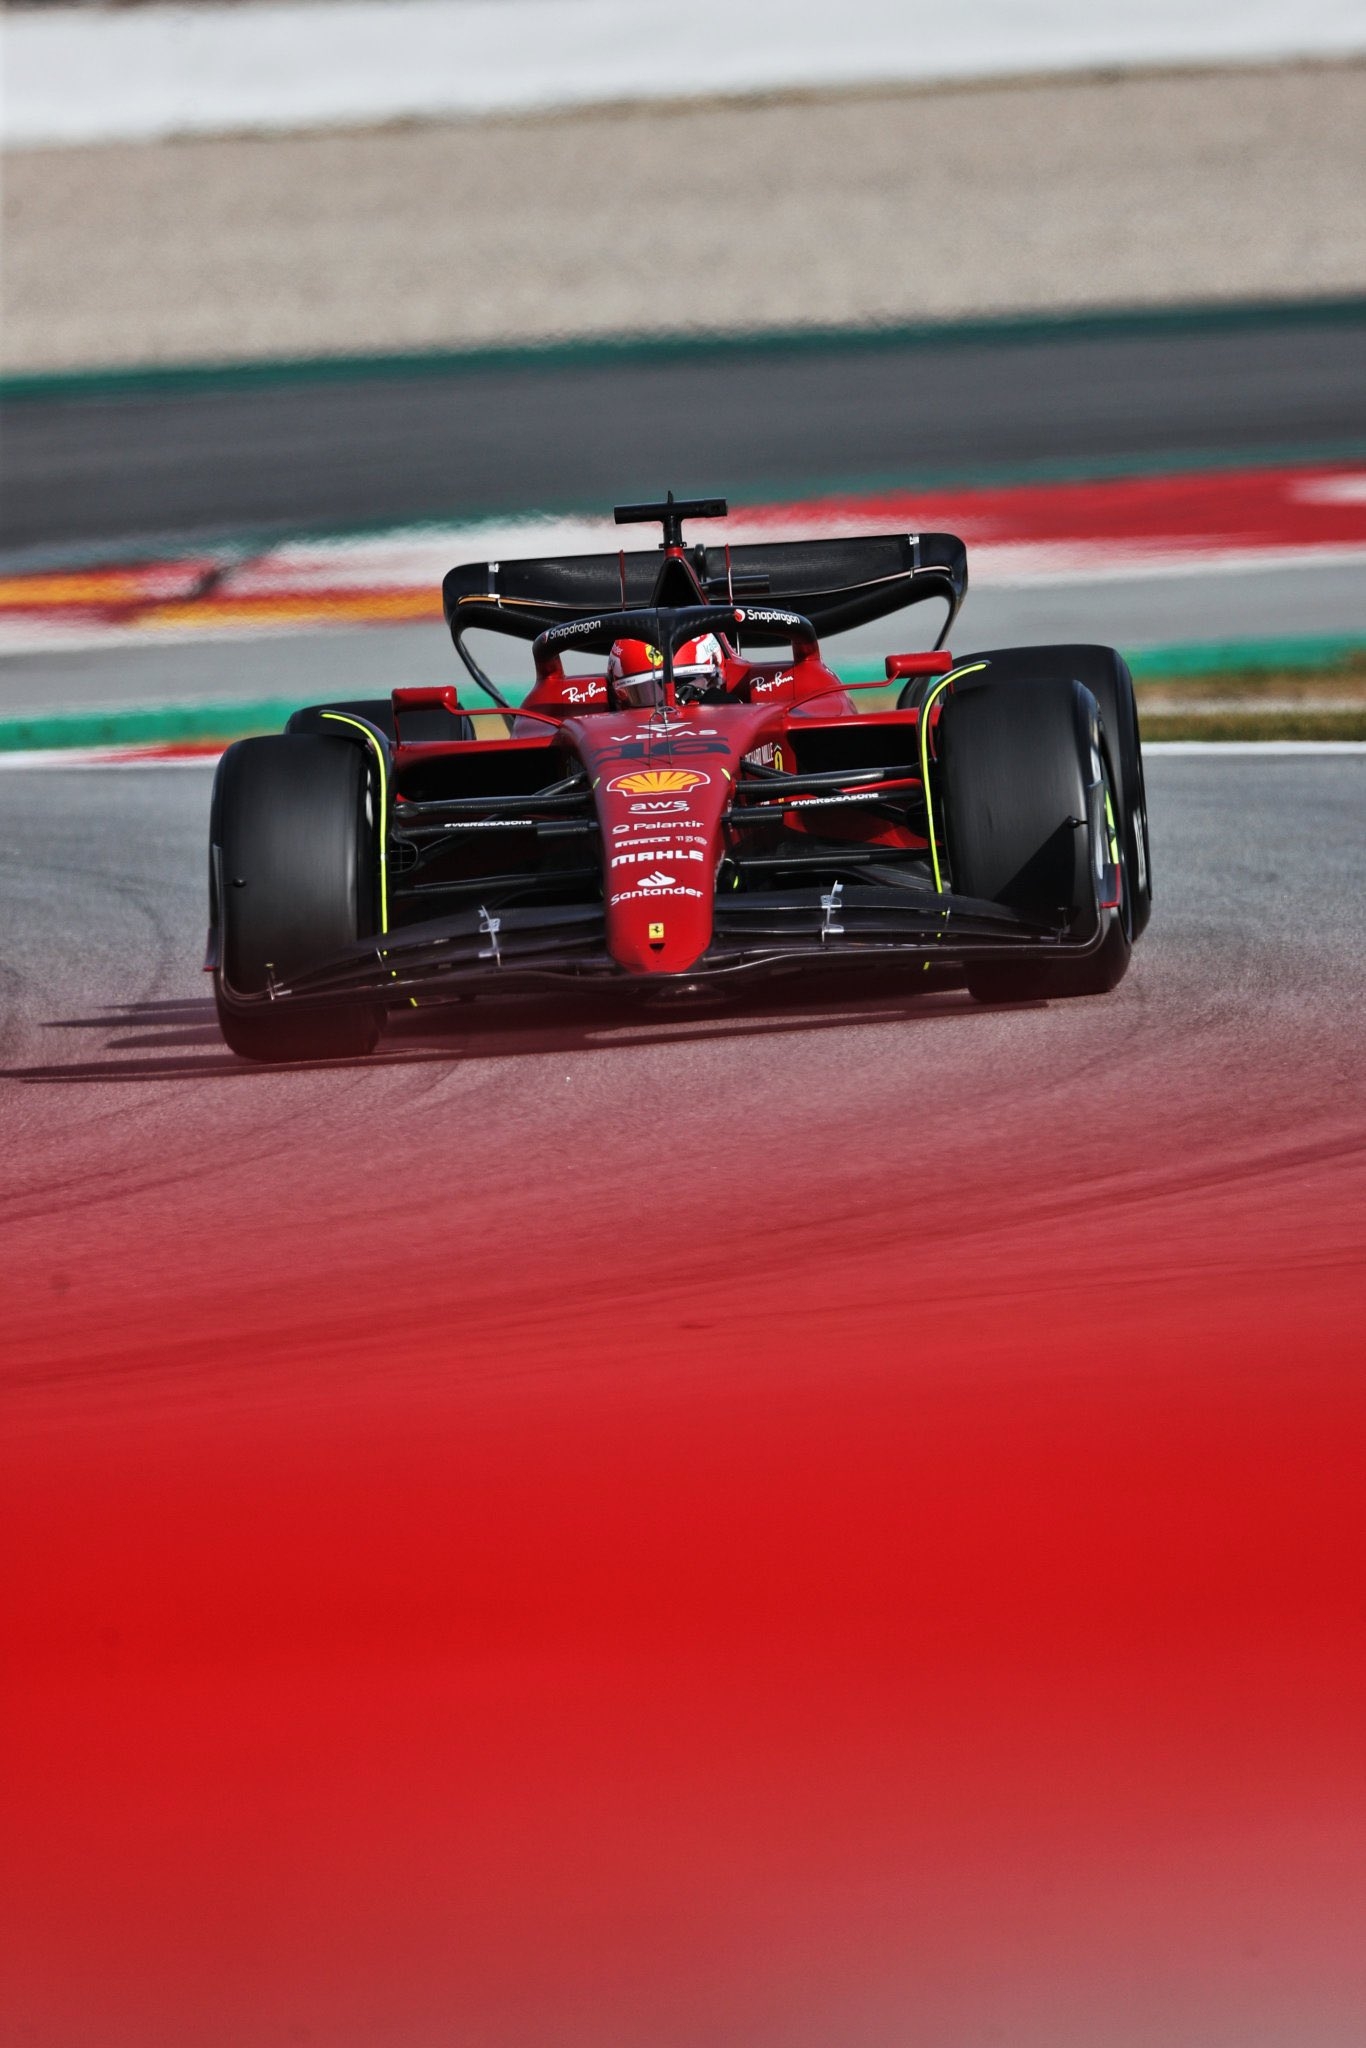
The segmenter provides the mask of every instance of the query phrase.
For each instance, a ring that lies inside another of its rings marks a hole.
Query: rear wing
[[[725,604],[759,598],[808,617],[818,634],[846,631],[931,598],[943,599],[949,609],[936,645],[943,645],[968,589],[966,546],[954,535],[929,533],[715,546],[688,546],[682,556],[700,601]],[[466,564],[450,570],[443,582],[444,615],[462,657],[461,634],[472,626],[530,640],[549,627],[620,610],[640,610],[681,598],[664,580],[679,573],[680,561],[657,550]],[[746,621],[745,641],[760,645],[783,645],[784,632],[755,618]]]

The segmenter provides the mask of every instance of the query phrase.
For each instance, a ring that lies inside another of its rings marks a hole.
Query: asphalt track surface
[[[599,507],[627,498],[726,489],[738,496],[1039,469],[1088,469],[1310,450],[1333,454],[1366,440],[1365,316],[1312,326],[1291,311],[1235,325],[1146,332],[1114,329],[970,342],[725,349],[360,378],[332,377],[120,396],[35,396],[5,407],[0,546],[12,562],[161,534],[184,540],[246,529],[259,532],[544,509]]]
[[[299,1071],[253,1070],[220,1047],[200,976],[205,770],[12,774],[0,792],[4,999],[0,1207],[6,1274],[0,1534],[8,1644],[0,1893],[11,2038],[66,2043],[562,2044],[1086,2048],[1348,2048],[1366,2022],[1366,1717],[1363,1312],[1366,936],[1361,761],[1163,759],[1150,764],[1158,908],[1129,978],[1110,999],[1005,1012],[884,988],[678,1014],[573,1013],[563,1002],[394,1028],[372,1062]]]

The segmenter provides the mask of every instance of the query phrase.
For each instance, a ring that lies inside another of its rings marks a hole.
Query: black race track
[[[97,541],[585,507],[664,488],[780,492],[1042,469],[1272,457],[1292,449],[1335,453],[1366,438],[1366,302],[1314,321],[1301,309],[1184,324],[1171,319],[1002,329],[994,338],[865,338],[816,346],[732,344],[385,369],[128,389],[30,393],[5,407],[0,548],[53,550]]]

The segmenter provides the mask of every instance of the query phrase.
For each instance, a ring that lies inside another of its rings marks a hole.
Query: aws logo
[[[606,786],[610,792],[643,797],[675,796],[710,782],[710,776],[701,771],[686,769],[650,769],[631,771],[614,777]]]

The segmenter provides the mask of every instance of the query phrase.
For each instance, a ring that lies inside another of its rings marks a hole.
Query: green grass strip
[[[1366,634],[1353,636],[1308,636],[1167,645],[1130,651],[1126,657],[1136,682],[1198,680],[1239,676],[1259,677],[1292,671],[1301,674],[1333,671],[1356,664],[1366,652]],[[885,674],[882,662],[842,664],[841,672],[850,682],[873,682]]]
[[[198,745],[281,729],[290,715],[310,699],[296,697],[199,704],[177,704],[126,709],[82,710],[0,720],[0,752],[81,748]]]
[[[1207,715],[1142,712],[1143,741],[1187,740],[1205,742],[1238,741],[1366,741],[1366,705],[1358,708],[1264,711],[1251,708],[1231,708],[1225,712]]]
[[[968,346],[1011,346],[1060,341],[1117,340],[1199,333],[1235,333],[1269,327],[1316,327],[1366,324],[1366,295],[1306,299],[1120,308],[1056,314],[1040,313],[894,325],[765,329],[731,333],[615,334],[566,340],[405,352],[276,358],[15,373],[0,379],[0,402],[134,398],[315,383],[406,379],[500,372],[610,368],[626,364],[748,357],[769,353],[812,355]]]
[[[1171,645],[1139,650],[1127,655],[1136,682],[1154,678],[1197,678],[1241,673],[1327,670],[1347,663],[1366,651],[1366,635],[1349,636],[1316,636]]]
[[[0,719],[0,752],[43,751],[66,748],[123,748],[208,745],[281,730],[293,712],[320,701],[316,695],[280,697],[95,710],[85,709]],[[466,709],[493,713],[496,708],[467,689]],[[507,686],[506,693],[512,704],[520,703],[531,685]]]

